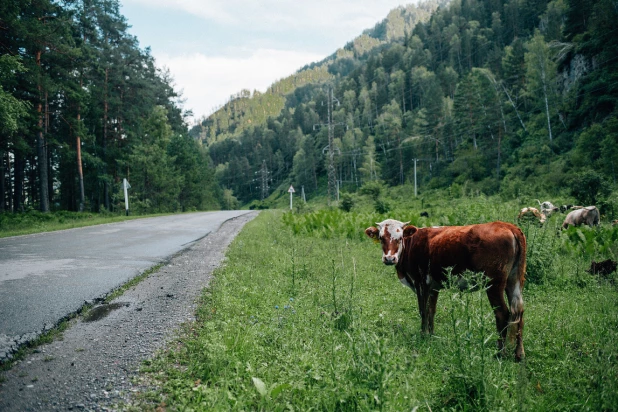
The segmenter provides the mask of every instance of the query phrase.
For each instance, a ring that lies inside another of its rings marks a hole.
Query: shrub
[[[522,228],[527,240],[527,267],[526,280],[531,283],[538,284],[545,284],[551,281],[554,274],[554,264],[557,257],[556,252],[558,238],[555,234],[554,230],[550,229],[550,225],[546,225],[539,229],[536,224],[526,224]]]
[[[380,199],[376,199],[375,202],[374,207],[376,212],[381,214],[388,213],[391,209],[390,204]]]
[[[223,209],[228,210],[235,210],[239,208],[239,202],[235,196],[233,195],[233,191],[229,189],[224,189],[223,193],[222,204]]]
[[[354,205],[354,200],[351,194],[346,193],[342,195],[340,205],[339,203],[339,208],[344,211],[349,213]]]
[[[581,173],[575,175],[571,181],[571,193],[578,201],[581,205],[595,205],[600,199],[605,197],[610,193],[611,187],[601,174],[593,170],[586,170]]]
[[[380,195],[382,190],[383,184],[377,181],[372,181],[365,183],[360,189],[360,193],[366,195],[370,196],[374,201],[377,201]]]

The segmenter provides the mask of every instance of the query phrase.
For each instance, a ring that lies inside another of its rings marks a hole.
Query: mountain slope
[[[207,144],[222,140],[242,131],[248,127],[264,124],[269,117],[276,117],[284,107],[287,95],[302,86],[320,84],[332,80],[338,76],[345,76],[353,68],[358,66],[373,49],[394,42],[401,42],[407,34],[413,30],[417,23],[428,21],[432,13],[441,5],[446,4],[445,1],[438,2],[432,1],[423,3],[417,6],[413,5],[401,6],[389,12],[387,16],[373,28],[365,30],[362,34],[330,56],[319,62],[309,64],[293,74],[272,84],[266,92],[243,90],[232,96],[228,102],[193,128],[192,135],[199,138]]]
[[[322,62],[306,67],[310,70],[322,70],[318,82],[294,83],[271,108],[278,115],[241,127],[237,120],[212,133],[207,145],[221,184],[244,202],[265,197],[278,187],[301,186],[308,197],[326,194],[328,161],[324,155],[329,144],[328,122],[334,139],[336,177],[342,190],[353,191],[376,180],[395,186],[416,180],[422,191],[434,188],[450,188],[451,193],[500,193],[509,198],[527,192],[571,196],[583,203],[611,202],[611,182],[616,182],[618,158],[618,129],[617,110],[618,36],[614,35],[613,22],[618,20],[618,11],[610,0],[589,1],[571,0],[536,1],[514,0],[503,3],[499,1],[457,0],[435,11],[427,21],[418,23],[399,40],[394,29],[381,23]],[[329,98],[331,84],[335,100]]]

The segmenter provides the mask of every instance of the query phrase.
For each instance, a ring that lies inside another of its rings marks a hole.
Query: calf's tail
[[[510,323],[515,323],[520,322],[524,310],[522,294],[525,280],[526,266],[526,258],[527,246],[525,237],[523,233],[519,228],[514,228],[512,232],[515,238],[515,246],[516,251],[515,256],[515,263],[510,275],[512,278],[508,282],[512,289],[511,298],[509,303],[511,315]]]

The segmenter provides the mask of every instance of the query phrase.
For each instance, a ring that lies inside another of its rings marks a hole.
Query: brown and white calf
[[[546,222],[547,216],[543,213],[537,209],[533,207],[523,207],[520,211],[517,217],[518,221],[520,221],[523,219],[529,219],[531,218],[537,220],[541,225]]]
[[[434,330],[434,318],[439,291],[446,279],[445,268],[452,268],[452,274],[458,275],[467,270],[484,273],[488,280],[487,295],[494,311],[499,338],[498,342],[499,350],[505,352],[505,339],[509,346],[515,346],[515,359],[520,360],[525,356],[523,344],[524,306],[522,295],[526,265],[526,240],[521,230],[513,224],[498,221],[490,223],[465,226],[451,226],[427,228],[420,228],[392,219],[388,219],[364,230],[369,237],[380,241],[383,250],[382,260],[385,265],[394,265],[398,276],[401,282],[416,292],[421,319],[422,331],[432,334]],[[508,306],[505,300],[505,291],[507,296]]]

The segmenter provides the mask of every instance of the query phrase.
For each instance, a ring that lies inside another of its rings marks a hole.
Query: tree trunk
[[[12,211],[14,210],[13,205],[13,195],[14,185],[11,184],[12,181],[11,176],[11,158],[9,152],[5,152],[6,157],[6,161],[7,179],[8,185],[7,189],[7,193],[8,211]],[[15,176],[15,173],[13,173],[13,176]]]
[[[512,99],[505,86],[501,83],[501,85],[511,105],[515,111],[521,125],[525,132],[527,132],[527,130],[525,126],[517,108]]]
[[[403,185],[404,181],[404,176],[403,157],[401,145],[401,137],[399,133],[398,135],[398,143],[399,155],[400,171],[399,169],[400,175],[400,184]]]
[[[38,120],[37,145],[37,162],[39,174],[39,186],[40,210],[43,212],[49,212],[48,172],[47,165],[47,154],[45,137],[43,131],[43,100],[42,93],[41,74],[39,73],[38,89],[39,93],[39,101],[37,106]],[[36,52],[36,63],[40,72],[41,68],[41,52],[40,50]]]
[[[80,193],[78,211],[83,213],[84,209],[85,198],[84,189],[83,174],[81,152],[81,141],[80,137],[81,129],[81,117],[80,113],[81,107],[78,103],[77,118],[77,122],[78,132],[76,138],[76,145],[77,163],[79,183],[79,187]],[[83,86],[83,80],[80,75],[80,91]]]
[[[106,68],[105,73],[105,81],[104,104],[104,115],[103,126],[104,130],[103,135],[103,141],[102,145],[103,151],[103,159],[105,167],[104,194],[104,203],[106,210],[110,211],[109,198],[109,187],[107,179],[107,161],[106,157],[107,137],[108,102],[107,90],[108,82],[108,75],[110,69]]]
[[[14,180],[13,203],[13,212],[23,212],[23,203],[22,199],[23,193],[24,171],[24,162],[23,155],[15,150],[14,157]]]
[[[497,162],[497,176],[498,188],[500,185],[500,177],[501,157],[501,145],[502,129],[498,127],[498,141]]]
[[[53,179],[52,158],[51,149],[49,145],[46,140],[45,148],[46,154],[47,167],[48,185],[48,200],[50,209],[53,204],[54,191],[53,188]],[[49,133],[49,116],[48,93],[46,89],[45,94],[45,121],[44,134],[46,137]]]
[[[541,81],[542,79],[544,98],[546,115],[547,119],[548,127],[548,131],[550,143],[553,141],[552,134],[549,109],[548,102],[547,88],[546,73],[545,69],[544,64],[540,56],[539,55],[539,60],[541,71]]]
[[[77,165],[78,169],[79,185],[80,194],[78,210],[79,212],[83,212],[84,210],[85,199],[84,188],[83,174],[81,154],[81,142],[79,133],[76,138]],[[78,125],[80,122],[80,115],[78,111],[77,117]]]
[[[6,209],[6,198],[7,198],[5,194],[6,190],[5,183],[5,152],[0,150],[0,212],[4,212]]]
[[[543,85],[544,96],[546,113],[548,126],[548,130],[550,143],[552,143],[553,142],[552,133],[549,110],[547,93],[546,88],[545,79],[543,79],[544,84]]]

